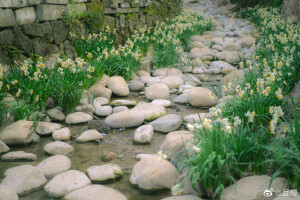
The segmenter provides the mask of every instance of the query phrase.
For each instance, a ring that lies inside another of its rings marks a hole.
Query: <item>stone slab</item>
[[[35,22],[36,16],[35,10],[34,7],[26,7],[24,8],[23,8],[15,10],[15,14],[16,20],[19,25],[28,24]]]

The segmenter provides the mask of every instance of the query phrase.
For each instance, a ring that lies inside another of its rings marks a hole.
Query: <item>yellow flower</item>
[[[18,82],[18,80],[13,80],[15,81],[11,81],[11,83],[14,87]]]
[[[212,99],[214,99],[213,95],[212,97],[212,92],[210,90],[209,94],[209,98]]]
[[[36,100],[37,103],[39,100],[39,96],[38,94],[35,100]]]
[[[30,92],[30,94],[33,94],[33,89],[31,89]]]
[[[16,97],[19,97],[21,93],[21,89],[18,89],[18,92],[16,93]]]

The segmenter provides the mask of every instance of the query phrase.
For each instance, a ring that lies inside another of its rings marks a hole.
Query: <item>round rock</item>
[[[112,114],[113,110],[111,106],[101,106],[101,107],[96,109],[95,113],[96,115],[101,117],[105,117],[111,114]]]
[[[73,152],[74,152],[74,148],[70,145],[64,142],[58,141],[54,141],[56,142],[51,142],[45,145],[44,147],[44,151],[49,154],[54,155],[67,155]]]
[[[177,76],[166,76],[168,77],[164,77],[161,81],[161,83],[162,83],[168,86],[169,89],[175,89],[180,88],[178,87],[184,84],[184,82],[181,77]]]
[[[149,157],[151,158],[147,158],[143,159],[134,165],[130,179],[131,184],[138,186],[141,190],[150,191],[157,191],[165,189],[169,189],[176,184],[176,182],[179,176],[179,174],[176,168],[169,162],[165,160],[156,158],[157,157]]]
[[[191,195],[183,195],[181,196],[176,196],[168,197],[160,200],[203,200],[203,199],[197,196]]]
[[[81,112],[75,112],[71,114],[70,114],[66,117],[66,121],[65,119],[66,124],[76,124],[85,123],[94,119],[93,118],[91,115]]]
[[[181,126],[182,122],[181,117],[175,114],[168,114],[166,115],[161,117],[150,123],[149,125],[152,125],[154,130],[157,131],[166,133],[171,132],[176,130]]]
[[[25,194],[40,188],[42,186],[47,182],[47,180],[44,175],[42,171],[38,168],[34,166],[30,165],[23,165],[15,167],[6,170],[5,174],[5,177],[1,183],[1,185],[3,185],[7,186],[18,194]]]
[[[103,139],[103,135],[96,130],[91,129],[93,130],[88,130],[84,132],[78,137],[76,139],[77,142],[88,142],[92,141],[99,140]]]
[[[91,184],[91,182],[87,176],[83,173],[79,171],[75,170],[70,170],[61,173],[57,175],[45,185],[44,189],[51,198],[58,198],[63,196],[73,191],[84,187]]]
[[[53,133],[53,132],[62,128],[62,125],[57,123],[45,122],[39,122],[37,127],[36,129],[36,133],[38,133],[40,135],[49,135]]]
[[[133,110],[144,115],[144,119],[148,121],[150,121],[158,118],[164,115],[166,115],[166,108],[157,104],[147,103],[139,103],[137,106],[132,109]]]
[[[4,185],[0,185],[0,200],[19,200],[19,198],[15,191],[14,191],[8,187]]]
[[[165,107],[170,107],[172,105],[171,101],[163,99],[156,99],[154,100],[150,103],[155,104]]]
[[[63,198],[66,200],[94,200],[98,199],[105,200],[127,200],[127,198],[122,194],[116,190],[112,189],[102,185],[90,185],[72,192],[68,194]]]
[[[128,84],[129,89],[132,91],[137,92],[141,91],[144,87],[144,83],[140,81],[136,80],[131,80]]]
[[[54,155],[44,160],[37,165],[37,166],[44,174],[47,178],[52,177],[62,172],[69,170],[71,167],[71,163],[70,159],[66,156],[62,155]]]
[[[54,131],[52,134],[52,138],[55,140],[70,140],[71,134],[70,130],[68,129],[70,128],[65,127],[59,130]]]
[[[210,89],[201,87],[196,87],[192,89],[191,90],[189,93],[189,97],[188,95],[189,102],[192,106],[199,107],[210,107],[216,105],[217,103],[218,98]]]
[[[116,106],[118,107],[114,107],[112,110],[113,113],[116,113],[128,110],[128,107],[124,106]]]
[[[136,129],[135,133],[134,134],[134,142],[139,143],[147,143],[151,142],[151,141],[153,134],[153,126],[151,125],[144,125]]]
[[[112,90],[113,93],[118,96],[128,96],[129,94],[129,89],[127,84],[124,78],[120,76],[115,76],[110,78],[109,78],[107,82],[107,87]]]
[[[53,108],[49,110],[45,113],[53,120],[56,121],[65,121],[66,116],[65,115],[62,111],[56,108]]]
[[[123,173],[121,167],[117,165],[113,164],[105,164],[107,165],[93,166],[87,169],[87,173],[91,181],[97,183],[103,183],[112,182],[120,179],[121,177],[122,179]]]
[[[115,113],[109,116],[105,119],[105,123],[109,125],[112,128],[133,127],[135,127],[141,125],[144,121],[145,117],[144,117],[143,113],[139,112],[135,110],[126,110],[121,112]]]
[[[168,99],[169,97],[169,89],[167,85],[161,83],[157,83],[150,86],[145,89],[145,94],[146,98],[150,100],[159,99]]]
[[[114,106],[134,106],[136,105],[136,101],[132,100],[115,100],[111,102],[111,105]]]
[[[25,160],[32,161],[37,160],[37,156],[35,154],[31,153],[27,153],[23,151],[13,151],[15,152],[10,152],[5,154],[1,156],[1,160],[6,161],[27,161]]]

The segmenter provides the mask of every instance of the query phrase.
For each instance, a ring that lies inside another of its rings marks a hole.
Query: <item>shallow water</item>
[[[111,163],[121,166],[124,172],[124,176],[121,180],[104,185],[117,190],[118,190],[128,198],[128,200],[158,200],[170,196],[170,191],[164,191],[158,194],[146,194],[131,186],[129,180],[132,168],[137,162],[136,155],[142,153],[152,154],[157,152],[164,139],[166,134],[155,132],[154,133],[151,143],[146,145],[133,144],[133,135],[136,128],[131,128],[123,130],[115,129],[105,136],[103,140],[99,143],[94,142],[90,143],[85,143],[79,144],[72,140],[67,142],[75,148],[75,152],[71,155],[69,157],[71,161],[72,165],[71,169],[79,170],[85,173],[88,168],[95,165],[99,165]],[[17,147],[11,148],[11,151],[21,150],[27,152],[36,154],[38,156],[38,160],[31,162],[4,162],[0,161],[0,183],[2,180],[6,169],[17,166],[27,164],[36,165],[46,158],[50,157],[50,155],[45,154],[43,150],[44,145],[53,141],[51,136],[49,137],[41,137],[40,141],[36,144],[32,144],[24,147]],[[183,105],[175,104],[173,103],[171,107],[166,109],[168,114],[177,114],[182,117],[199,112],[206,112],[208,110],[191,107],[187,105]],[[42,189],[20,197],[20,200],[51,200]],[[79,136],[83,131],[87,129],[87,124],[83,124],[84,125],[68,126],[73,137]],[[116,158],[109,162],[103,162],[101,158],[103,151],[110,151],[116,153]],[[138,102],[144,99],[137,93],[131,93],[127,99],[134,100]],[[170,99],[174,99],[177,95],[171,95]],[[112,100],[117,99],[121,99],[119,98],[112,98]]]

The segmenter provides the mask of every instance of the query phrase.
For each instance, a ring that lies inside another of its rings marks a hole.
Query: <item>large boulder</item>
[[[0,200],[19,200],[19,198],[15,191],[14,191],[8,187],[4,185],[0,185]]]
[[[201,87],[195,87],[190,90],[188,100],[189,98],[189,102],[192,106],[199,107],[210,107],[216,105],[217,103],[218,98],[210,89]]]
[[[105,123],[111,127],[111,128],[134,127],[141,125],[144,121],[145,117],[142,113],[132,109],[133,110],[127,110],[112,114],[105,119]]]
[[[66,156],[62,155],[54,155],[44,160],[37,165],[37,166],[44,174],[47,178],[52,177],[62,172],[69,170],[71,167],[71,163],[70,159]]]
[[[156,104],[148,103],[144,103],[142,102],[140,103],[131,110],[133,110],[143,114],[144,115],[144,119],[148,121],[154,120],[164,115],[166,115],[166,108],[160,105]]]
[[[98,199],[105,200],[127,200],[127,198],[122,194],[116,190],[112,189],[102,185],[90,185],[85,187],[74,191],[68,194],[63,198],[66,200],[94,200]]]
[[[263,176],[251,176],[243,178],[236,182],[235,184],[228,187],[222,192],[221,197],[222,200],[238,200],[242,199],[253,200],[264,200],[276,198],[274,196],[268,197],[264,196],[264,194],[269,187],[271,177],[266,175],[261,175]],[[289,189],[289,185],[286,179],[282,178],[275,178],[272,183],[270,187],[271,188],[275,191],[277,190],[281,191],[284,189]]]
[[[163,116],[155,120],[148,125],[152,125],[154,130],[157,131],[166,133],[171,132],[176,130],[181,126],[182,122],[181,117],[175,114],[170,114]]]
[[[145,89],[145,95],[148,100],[163,99],[168,99],[169,97],[169,89],[167,85],[160,83],[156,83],[150,86]]]
[[[87,176],[83,173],[79,171],[75,170],[70,170],[61,173],[57,175],[50,181],[45,185],[44,189],[51,198],[58,198],[63,196],[73,191],[84,187],[91,184],[91,182]]]
[[[65,115],[62,111],[56,108],[53,108],[49,110],[45,113],[53,120],[56,121],[65,121],[66,116]]]
[[[161,151],[168,155],[169,158],[172,158],[176,152],[182,149],[186,144],[187,143],[192,140],[193,136],[193,135],[191,132],[187,131],[175,131],[167,134],[164,140],[159,149]]]
[[[110,99],[112,94],[112,90],[105,87],[101,85],[96,85],[92,86],[92,87],[88,89],[88,93],[89,91],[93,96],[98,97],[103,97],[109,100]],[[88,100],[87,98],[84,99]],[[87,102],[89,101],[84,101]]]
[[[78,137],[76,139],[77,142],[88,142],[92,141],[99,140],[103,139],[103,135],[96,130],[95,129],[91,129],[89,130],[88,130],[84,132]]]
[[[151,157],[143,159],[136,164],[134,165],[130,179],[131,184],[138,186],[141,190],[150,191],[157,191],[165,189],[169,189],[176,184],[177,179],[179,176],[179,174],[176,168],[169,162],[165,160],[155,157]]]
[[[217,54],[217,58],[220,60],[223,60],[228,63],[231,64],[235,65],[239,63],[241,59],[241,54],[239,52],[235,51],[223,51]]]
[[[33,125],[33,121],[21,120],[12,124],[4,129],[0,132],[0,138],[5,144],[10,145],[15,145],[26,144],[37,141],[39,137],[35,134]]]
[[[242,80],[244,76],[244,71],[242,70],[236,70],[227,75],[223,77],[223,79],[221,81],[221,85],[224,86],[224,85],[226,86],[229,84],[227,83],[232,83],[234,85],[240,81],[242,81]]]
[[[214,60],[215,58],[215,54],[208,48],[193,48],[190,52],[190,58],[192,59],[199,58],[204,61],[205,60]]]
[[[24,194],[29,193],[34,190],[38,189],[44,185],[47,181],[42,171],[38,168],[34,166],[30,165],[23,165],[15,167],[6,170],[5,174],[5,177],[1,183],[1,185],[3,185],[7,186],[18,194]]]
[[[240,39],[240,41],[239,39],[237,43],[243,48],[251,48],[252,45],[255,44],[256,39],[254,37],[250,36],[246,36],[246,37]]]
[[[113,93],[118,96],[128,96],[129,94],[129,89],[127,84],[124,78],[120,76],[115,76],[110,78],[109,78],[107,82],[107,87],[112,90]]]
[[[117,165],[113,164],[105,164],[107,165],[94,166],[90,167],[87,169],[87,173],[89,177],[92,182],[100,183],[104,183],[111,182],[115,181],[121,178],[122,178],[123,174],[121,167]]]

